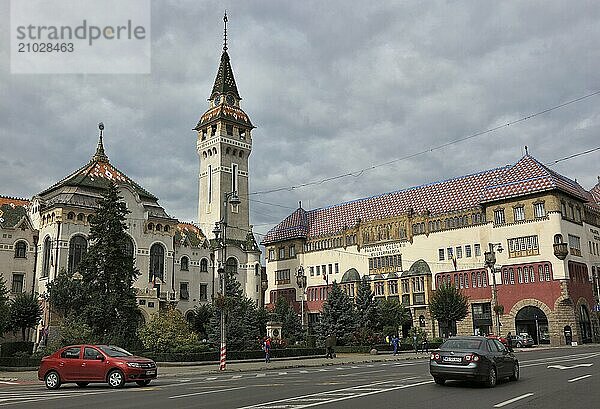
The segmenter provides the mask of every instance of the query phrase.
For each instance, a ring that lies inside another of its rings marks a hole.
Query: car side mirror
[[[102,355],[97,355],[96,359],[102,361],[106,360],[104,359],[106,358]]]

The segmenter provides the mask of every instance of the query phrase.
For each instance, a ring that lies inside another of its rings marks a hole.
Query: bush
[[[16,354],[22,352],[28,355],[32,355],[34,343],[29,341],[18,341],[16,342],[6,342],[1,344],[0,349],[0,357],[12,357]]]

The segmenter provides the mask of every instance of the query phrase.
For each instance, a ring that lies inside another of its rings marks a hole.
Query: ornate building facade
[[[126,222],[130,239],[128,250],[135,260],[135,265],[141,273],[135,283],[138,304],[146,319],[165,305],[175,305],[186,317],[198,304],[211,302],[219,291],[218,269],[222,266],[235,273],[247,296],[258,303],[262,302],[260,251],[249,224],[248,183],[248,159],[252,146],[251,131],[253,127],[248,117],[241,109],[239,96],[225,45],[209,102],[209,107],[194,129],[197,134],[197,151],[200,158],[199,177],[198,223],[184,223],[169,214],[158,202],[158,198],[120,171],[109,159],[104,149],[102,123],[96,151],[89,162],[29,200],[0,196],[0,272],[12,294],[28,291],[39,294],[45,313],[40,329],[48,330],[51,338],[53,326],[57,324],[46,301],[47,286],[62,269],[74,273],[89,245],[90,221],[97,208],[97,201],[110,183],[115,183],[129,211]],[[212,234],[216,222],[227,223],[227,239],[218,243]],[[225,207],[226,196],[234,191],[241,203]],[[36,331],[36,341],[45,331]]]
[[[327,295],[327,286],[336,279],[353,297],[360,277],[367,276],[371,281],[375,297],[397,297],[411,312],[413,324],[436,336],[442,332],[429,313],[428,300],[431,292],[443,281],[458,286],[470,298],[469,315],[454,329],[460,334],[527,332],[539,343],[564,344],[571,339],[576,342],[600,341],[600,331],[597,317],[600,262],[600,183],[588,192],[577,183],[549,169],[528,154],[513,165],[309,211],[299,208],[270,231],[263,239],[267,254],[268,293],[266,303],[273,303],[282,296],[297,304],[303,299],[294,276],[301,265],[307,273],[306,309],[315,321]],[[494,253],[497,258],[494,270],[486,267],[485,254],[490,244],[507,251]],[[493,296],[494,280],[497,299]]]

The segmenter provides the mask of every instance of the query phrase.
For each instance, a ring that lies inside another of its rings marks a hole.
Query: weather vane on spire
[[[223,18],[224,24],[224,43],[223,50],[224,52],[227,51],[227,24],[228,20],[226,10]]]

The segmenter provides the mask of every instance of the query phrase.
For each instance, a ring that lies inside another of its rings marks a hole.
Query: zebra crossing
[[[50,400],[70,398],[82,395],[93,395],[109,393],[114,391],[92,391],[80,389],[67,389],[55,391],[50,391],[41,388],[37,390],[21,390],[0,391],[0,407],[17,404],[31,403]]]

